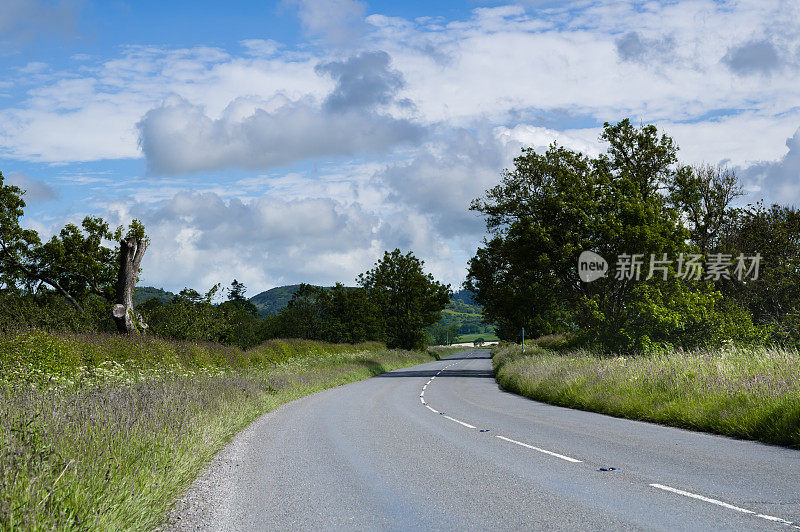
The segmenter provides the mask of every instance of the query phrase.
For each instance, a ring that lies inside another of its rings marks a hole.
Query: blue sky
[[[800,8],[794,0],[669,1],[600,0],[503,2],[370,2],[354,0],[288,0],[281,2],[105,2],[86,0],[5,0],[0,7],[0,63],[6,75],[0,81],[0,167],[7,181],[27,189],[26,224],[46,236],[90,213],[119,224],[142,219],[153,241],[143,264],[142,283],[178,290],[186,285],[203,290],[217,282],[244,281],[251,294],[281,284],[351,282],[386,249],[413,250],[438,278],[459,286],[468,260],[484,236],[482,221],[467,209],[471,200],[496,183],[522,147],[546,148],[552,141],[593,155],[604,149],[598,138],[601,123],[630,117],[637,123],[654,123],[677,140],[683,162],[723,164],[735,169],[753,198],[796,205],[800,197]]]

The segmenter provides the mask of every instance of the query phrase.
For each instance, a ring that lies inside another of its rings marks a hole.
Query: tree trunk
[[[113,316],[119,332],[127,334],[135,333],[133,295],[138,276],[140,263],[147,247],[146,239],[126,238],[120,241],[119,264],[118,278],[116,284],[116,303],[113,308]]]

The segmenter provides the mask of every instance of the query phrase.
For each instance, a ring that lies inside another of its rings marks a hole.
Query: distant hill
[[[134,305],[136,306],[150,299],[155,298],[160,300],[165,303],[170,302],[175,297],[174,293],[157,288],[148,286],[143,287],[136,287],[134,294]]]
[[[279,286],[260,293],[250,298],[249,301],[255,305],[261,315],[272,315],[276,314],[286,307],[294,294],[300,288],[301,284],[294,284],[296,285]]]
[[[471,305],[475,305],[474,294],[471,290],[463,289],[455,292],[454,293],[450,301],[459,301],[466,304]]]
[[[442,313],[442,318],[437,324],[443,326],[458,325],[460,335],[482,334],[485,339],[495,339],[494,334],[495,329],[494,325],[482,323],[482,307],[473,303],[466,303],[465,299],[472,301],[471,293],[461,294],[467,291],[461,291],[453,295],[454,296],[446,306]],[[460,299],[456,299],[456,295],[461,295]],[[468,299],[462,296],[470,296]]]
[[[276,287],[258,294],[248,299],[257,307],[261,315],[271,315],[276,314],[286,307],[294,294],[299,289],[300,284],[291,285]],[[142,287],[137,287],[134,294],[134,305],[138,305],[152,298],[156,298],[166,303],[172,301],[176,294],[158,288],[147,286]]]

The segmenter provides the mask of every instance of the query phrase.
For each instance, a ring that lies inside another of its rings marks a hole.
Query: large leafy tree
[[[93,294],[113,304],[114,319],[120,332],[132,332],[136,330],[132,298],[141,260],[148,244],[143,225],[135,219],[126,231],[121,226],[113,230],[101,218],[88,216],[78,225],[69,223],[48,241],[42,242],[35,231],[23,228],[20,223],[25,207],[22,190],[15,186],[5,184],[0,172],[0,273],[4,285],[9,289],[22,288],[33,291],[43,285],[63,296],[73,307],[82,312],[86,299]],[[119,246],[109,248],[108,243],[119,242]]]
[[[614,350],[638,350],[654,342],[673,341],[684,343],[696,336],[706,315],[712,311],[718,295],[703,283],[679,282],[671,271],[666,280],[659,274],[649,279],[647,264],[643,265],[640,280],[615,277],[614,264],[618,256],[639,254],[647,258],[673,257],[690,250],[688,232],[667,194],[676,177],[686,170],[677,164],[676,148],[669,137],[659,134],[654,126],[635,127],[627,119],[615,125],[606,124],[601,138],[609,145],[606,153],[594,158],[554,145],[542,155],[528,148],[515,161],[515,169],[505,172],[501,183],[471,206],[485,215],[490,236],[470,262],[466,286],[475,292],[488,321],[497,322],[499,336],[513,340],[522,326],[534,334],[571,330],[580,331],[586,340]],[[582,283],[578,277],[577,264],[581,251],[594,251],[612,263],[609,275],[592,283]]]
[[[379,308],[385,339],[388,346],[406,349],[421,349],[425,343],[425,328],[441,319],[441,314],[451,295],[450,286],[442,284],[435,280],[431,274],[426,274],[423,269],[424,262],[415,257],[411,252],[403,254],[398,248],[391,252],[386,251],[382,259],[378,260],[372,269],[358,276],[358,284],[365,289],[368,296]]]

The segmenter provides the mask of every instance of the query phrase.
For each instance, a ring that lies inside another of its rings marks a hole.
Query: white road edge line
[[[443,417],[460,424],[466,427],[471,429],[475,429],[476,427],[474,426],[459,420],[446,415],[443,416]]]
[[[776,517],[764,514],[757,514],[756,512],[729,504],[719,500],[707,497],[668,486],[653,483],[650,486],[666,491],[714,504],[732,510],[742,513],[753,515],[760,518],[792,526],[796,528],[800,528],[792,522]]]
[[[496,437],[505,441],[528,448],[536,451],[556,457],[573,463],[582,463],[582,460],[580,460],[556,453],[555,452],[543,449],[521,442],[500,435],[496,435]]]
[[[426,404],[425,406],[431,411],[435,413],[437,413],[439,412],[430,406]]]

